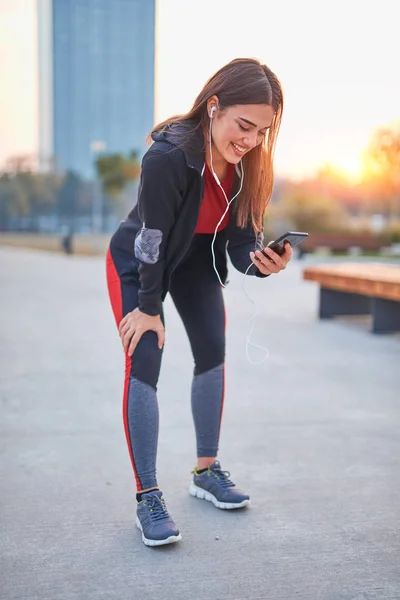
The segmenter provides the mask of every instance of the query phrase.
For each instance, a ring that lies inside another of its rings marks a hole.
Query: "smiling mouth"
[[[244,154],[247,150],[247,149],[233,142],[231,142],[233,146],[236,150],[242,154]]]

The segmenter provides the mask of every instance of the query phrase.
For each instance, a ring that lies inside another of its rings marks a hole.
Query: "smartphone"
[[[283,254],[285,249],[284,244],[286,241],[289,242],[292,247],[294,247],[298,245],[307,238],[309,234],[305,232],[297,232],[289,231],[282,235],[273,242],[268,246],[270,248],[279,255]],[[263,250],[263,253],[267,258],[271,258],[266,254]]]

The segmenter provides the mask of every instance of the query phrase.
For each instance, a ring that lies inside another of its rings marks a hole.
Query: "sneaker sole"
[[[250,505],[250,499],[246,499],[239,503],[232,503],[222,502],[218,501],[214,495],[207,491],[199,487],[192,483],[189,488],[189,492],[191,496],[206,500],[213,503],[217,508],[229,510],[241,508]]]
[[[138,517],[136,517],[136,524],[142,535],[142,539],[143,543],[147,546],[152,546],[150,547],[165,545],[175,543],[183,539],[180,533],[178,536],[171,536],[165,539],[159,540],[155,540],[146,538],[143,533],[142,527],[140,521]]]

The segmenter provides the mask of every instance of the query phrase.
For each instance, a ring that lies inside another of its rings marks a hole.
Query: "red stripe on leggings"
[[[122,303],[121,282],[114,263],[110,250],[108,249],[106,260],[106,271],[108,291],[111,304],[115,320],[118,328],[123,316]],[[123,417],[124,427],[128,448],[136,482],[138,492],[142,490],[142,485],[138,476],[132,450],[130,439],[128,416],[128,402],[129,386],[132,358],[125,352],[125,374],[124,381],[123,404]]]

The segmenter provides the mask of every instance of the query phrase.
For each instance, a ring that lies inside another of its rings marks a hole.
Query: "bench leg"
[[[372,312],[373,318],[372,333],[387,333],[396,331],[400,331],[400,302],[378,298],[372,298]]]
[[[356,315],[371,314],[371,302],[370,298],[359,294],[339,291],[321,287],[320,292],[320,296],[319,315],[320,319],[329,319],[335,316],[344,315]]]

